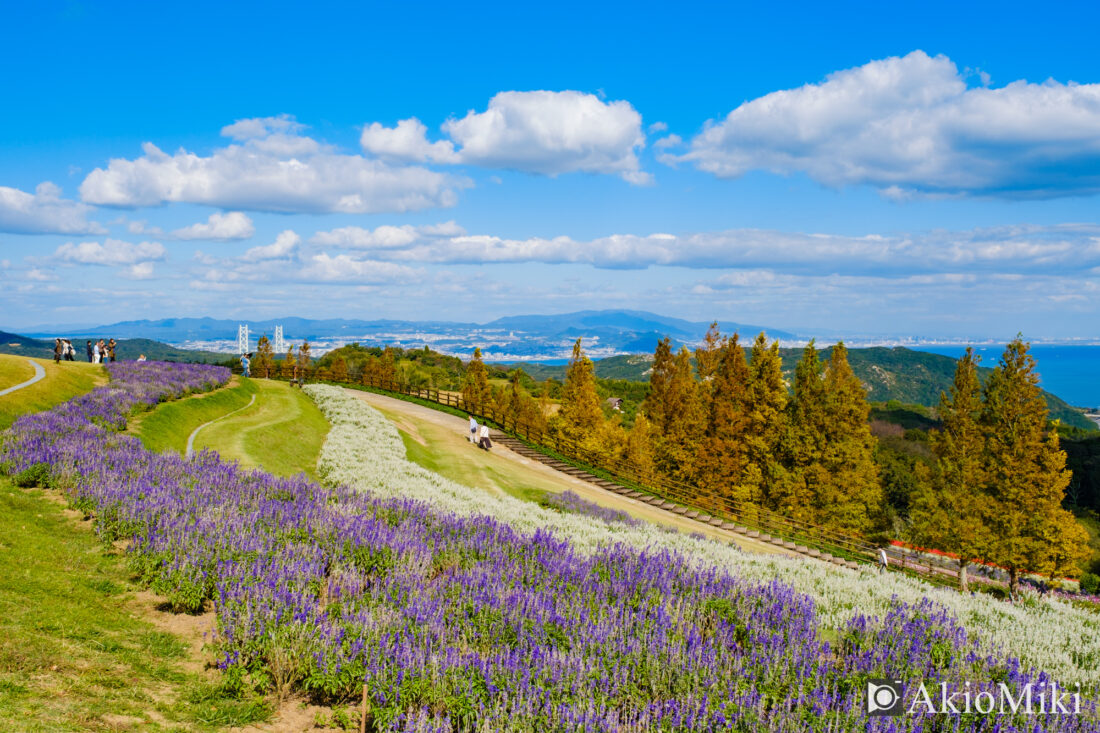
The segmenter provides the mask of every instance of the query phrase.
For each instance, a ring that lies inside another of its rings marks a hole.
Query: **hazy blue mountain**
[[[667,336],[677,343],[693,343],[701,339],[709,326],[709,322],[693,322],[640,311],[611,310],[607,311],[586,311],[554,315],[524,315],[501,318],[484,324],[442,321],[422,321],[282,318],[253,321],[206,318],[172,318],[153,320],[135,320],[63,332],[67,337],[144,338],[170,343],[235,340],[239,323],[248,324],[253,340],[261,335],[272,335],[276,325],[282,325],[287,340],[371,339],[381,335],[427,333],[439,337],[455,339],[455,351],[469,350],[487,332],[498,332],[510,339],[507,345],[486,349],[486,353],[533,354],[547,353],[548,348],[563,349],[562,341],[583,337],[593,345],[619,352],[651,352],[660,338]],[[724,322],[721,327],[726,334],[736,331],[748,336],[764,330],[774,337],[784,339],[795,338],[792,334],[759,326]],[[44,337],[59,335],[52,329],[30,335]],[[433,343],[446,346],[447,341]]]
[[[485,328],[497,328],[547,334],[569,334],[599,330],[649,335],[654,334],[687,340],[699,340],[706,332],[711,322],[692,322],[681,319],[666,317],[644,311],[622,310],[584,311],[554,315],[525,315],[500,318],[485,324]],[[723,321],[720,325],[725,333],[757,334],[763,329],[775,338],[786,339],[796,338],[793,334],[765,327]]]

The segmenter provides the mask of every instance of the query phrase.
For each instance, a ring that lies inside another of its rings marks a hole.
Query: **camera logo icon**
[[[868,679],[866,686],[867,693],[866,700],[866,712],[873,716],[899,716],[903,711],[903,686],[901,680],[875,679]]]

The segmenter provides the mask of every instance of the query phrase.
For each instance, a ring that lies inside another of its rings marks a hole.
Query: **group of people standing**
[[[88,362],[95,363],[116,362],[117,342],[112,338],[105,342],[101,339],[95,342],[87,339],[86,346],[86,353]],[[59,363],[63,359],[70,362],[75,360],[75,348],[70,339],[56,338],[53,352],[55,363]]]

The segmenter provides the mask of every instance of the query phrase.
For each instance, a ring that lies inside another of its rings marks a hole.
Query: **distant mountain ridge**
[[[253,340],[262,335],[273,336],[276,325],[282,325],[287,341],[319,341],[360,340],[366,342],[399,342],[408,345],[420,334],[430,334],[423,342],[451,353],[467,353],[479,344],[487,359],[530,357],[552,353],[567,356],[569,342],[584,337],[588,349],[607,355],[615,353],[651,352],[659,339],[667,336],[677,344],[694,344],[701,340],[709,327],[709,322],[694,322],[635,310],[606,310],[547,315],[523,315],[503,317],[483,324],[451,321],[424,321],[290,318],[259,320],[238,320],[206,318],[175,318],[127,321],[68,332],[68,336],[103,338],[146,338],[174,344],[235,340],[240,323],[247,324]],[[785,331],[754,325],[722,322],[723,331],[754,335],[763,330],[776,339],[790,340],[798,337]],[[51,332],[31,334],[47,338],[59,335]],[[406,334],[406,339],[394,338],[394,334]]]

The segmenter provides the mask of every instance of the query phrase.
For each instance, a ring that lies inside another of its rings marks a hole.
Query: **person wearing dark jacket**
[[[88,339],[86,349],[87,347],[87,358],[89,363],[93,363],[93,345],[91,340]]]
[[[63,353],[63,344],[61,338],[56,338],[53,352],[55,363],[58,364],[60,363]]]
[[[109,358],[109,362],[114,363],[116,360],[116,351],[117,343],[112,337],[107,344],[107,351]]]

